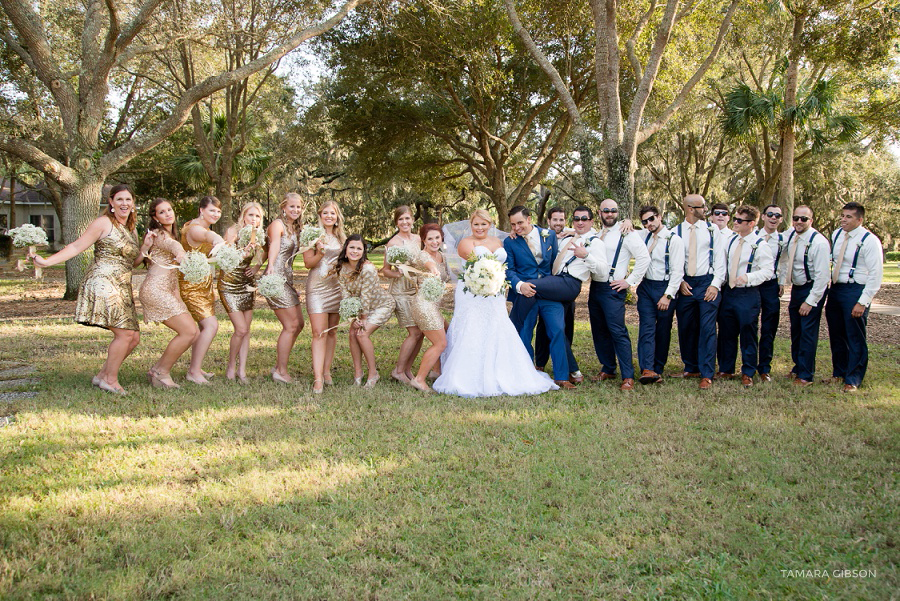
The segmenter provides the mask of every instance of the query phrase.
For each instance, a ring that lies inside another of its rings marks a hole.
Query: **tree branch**
[[[75,171],[71,169],[28,142],[11,136],[0,135],[0,150],[8,153],[24,161],[39,171],[50,176],[61,185],[71,187],[77,184],[78,177]]]

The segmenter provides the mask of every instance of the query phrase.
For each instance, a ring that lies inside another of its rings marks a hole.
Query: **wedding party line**
[[[488,210],[475,209],[468,221],[418,227],[409,206],[396,207],[392,216],[397,232],[387,243],[381,270],[368,260],[366,242],[359,233],[347,234],[340,205],[328,200],[316,208],[316,223],[304,225],[305,208],[301,195],[288,192],[279,203],[279,216],[264,228],[264,208],[255,202],[245,204],[236,223],[220,235],[211,229],[222,217],[221,204],[213,195],[200,198],[197,216],[179,227],[172,203],[160,197],[149,203],[146,235],[138,239],[136,200],[128,184],[111,187],[106,209],[79,238],[45,259],[35,251],[47,238],[40,228],[26,225],[8,232],[38,269],[62,263],[93,247],[94,261],[80,286],[74,321],[110,330],[114,338],[92,384],[109,393],[128,394],[118,379],[121,366],[141,340],[132,287],[133,270],[143,265],[148,271],[139,291],[144,323],[161,322],[175,333],[146,375],[155,388],[178,388],[171,371],[180,357],[191,350],[185,381],[204,386],[213,375],[202,366],[220,325],[215,314],[215,291],[233,325],[225,377],[245,384],[256,293],[263,296],[281,324],[270,378],[282,384],[292,384],[289,357],[306,322],[294,280],[293,261],[299,255],[306,269],[305,302],[311,337],[312,392],[319,393],[334,383],[332,371],[338,332],[347,331],[356,387],[374,388],[380,379],[375,353],[376,331],[394,317],[407,332],[389,376],[418,390],[470,397],[531,394],[574,389],[586,381],[572,350],[576,300],[587,283],[590,334],[600,369],[589,381],[617,381],[622,391],[663,383],[676,318],[682,368],[668,377],[697,379],[699,390],[710,390],[714,380],[738,379],[744,388],[770,381],[782,297],[789,289],[790,371],[784,375],[800,388],[814,384],[821,316],[826,315],[833,373],[822,381],[853,393],[862,384],[868,363],[866,330],[869,307],[882,282],[882,248],[879,239],[864,227],[865,207],[853,201],[843,206],[839,227],[829,236],[814,229],[815,213],[806,205],[797,206],[788,220],[776,203],[762,208],[707,203],[698,193],[683,198],[684,220],[670,228],[655,205],[639,208],[640,228],[620,216],[617,201],[604,199],[597,210],[583,205],[572,210],[570,227],[564,209],[550,208],[547,229],[534,223],[529,208],[517,205],[508,211],[511,233],[500,231]],[[625,323],[625,301],[634,289],[639,319],[636,372],[631,337]],[[440,309],[453,296],[453,317],[448,323]],[[415,368],[425,338],[429,344]]]

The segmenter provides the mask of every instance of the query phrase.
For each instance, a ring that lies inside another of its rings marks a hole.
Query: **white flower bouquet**
[[[244,257],[242,251],[231,245],[221,245],[215,252],[213,256],[213,260],[221,270],[228,272],[232,271],[240,264]]]
[[[254,228],[250,225],[246,225],[238,231],[237,246],[243,248],[252,243],[254,243],[260,246],[264,245],[266,241],[266,234],[265,229],[261,226]]]
[[[47,234],[43,229],[32,224],[25,224],[7,231],[12,238],[13,245],[18,248],[41,246],[48,244]]]
[[[269,298],[278,298],[283,294],[284,286],[287,280],[283,275],[275,273],[262,276],[257,283],[257,291],[263,296]]]
[[[496,296],[504,293],[508,287],[508,283],[506,279],[506,265],[491,254],[486,254],[479,257],[473,257],[468,260],[463,274],[464,290],[474,295],[488,297]]]
[[[362,307],[361,298],[354,296],[342,299],[339,308],[339,314],[341,322],[349,322],[358,319]]]
[[[320,239],[324,237],[325,233],[323,228],[316,226],[306,226],[301,232],[298,237],[298,244],[299,248],[298,253],[312,248]]]
[[[179,266],[179,270],[183,275],[185,280],[190,283],[195,284],[202,282],[211,275],[211,270],[207,256],[199,251],[189,251],[184,256]]]
[[[419,287],[418,293],[425,301],[434,303],[440,301],[443,296],[444,290],[444,285],[440,278],[432,276],[424,278]]]
[[[385,261],[391,265],[404,264],[408,264],[412,258],[409,249],[402,245],[386,248],[385,257]]]

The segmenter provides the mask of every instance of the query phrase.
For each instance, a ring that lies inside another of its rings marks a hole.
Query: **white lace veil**
[[[472,235],[472,232],[469,220],[465,220],[446,224],[442,229],[444,236],[444,242],[446,247],[445,256],[448,266],[448,270],[452,279],[456,281],[462,271],[465,261],[458,256],[457,249],[459,242],[464,238]],[[489,236],[493,236],[503,240],[509,236],[509,234],[495,227],[491,227],[488,233]]]

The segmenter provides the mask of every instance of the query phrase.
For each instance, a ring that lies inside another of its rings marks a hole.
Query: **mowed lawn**
[[[252,328],[251,385],[237,386],[223,379],[230,323],[224,318],[206,367],[219,373],[211,386],[159,392],[147,386],[144,374],[171,336],[163,326],[147,328],[121,376],[130,396],[115,398],[89,386],[104,357],[108,334],[61,320],[25,320],[0,323],[0,360],[35,364],[37,398],[0,403],[0,415],[16,415],[0,432],[0,596],[5,599],[621,599],[889,599],[897,596],[900,535],[898,346],[874,348],[865,387],[852,397],[822,383],[798,392],[783,377],[745,392],[736,382],[716,383],[711,393],[699,394],[696,381],[676,381],[622,395],[612,383],[581,385],[576,392],[473,400],[420,393],[386,380],[403,333],[394,324],[375,334],[383,380],[373,391],[354,388],[344,331],[340,333],[335,386],[312,396],[308,330],[301,335],[291,363],[297,385],[277,385],[264,378],[273,363],[278,325],[269,311],[258,311]],[[597,371],[587,323],[579,323],[575,342],[586,373]],[[786,344],[779,340],[775,373],[788,371]],[[819,355],[819,376],[829,375],[830,356],[824,340]],[[680,368],[673,343],[671,370]]]

